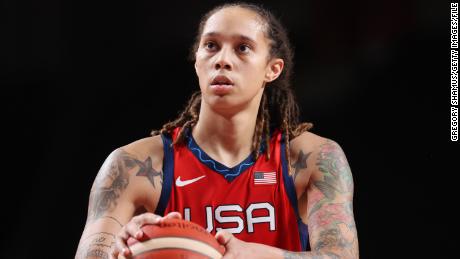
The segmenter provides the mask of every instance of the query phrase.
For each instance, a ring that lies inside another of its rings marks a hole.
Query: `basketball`
[[[138,240],[131,237],[126,241],[132,252],[133,258],[138,259],[167,258],[175,259],[184,258],[194,258],[198,259],[205,258],[222,258],[225,248],[218,243],[214,236],[209,233],[202,227],[192,222],[178,219],[166,219],[158,225],[146,225],[142,227],[144,233],[143,237]],[[120,255],[119,258],[126,258]]]

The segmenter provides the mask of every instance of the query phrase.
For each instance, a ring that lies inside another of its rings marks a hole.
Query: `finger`
[[[233,235],[230,233],[224,230],[221,230],[216,233],[215,237],[219,243],[220,244],[225,246],[233,239]]]
[[[130,235],[137,239],[141,238],[143,236],[143,232],[141,228],[143,226],[149,224],[156,224],[160,223],[160,221],[161,217],[152,213],[144,213],[133,218],[130,223],[127,224],[127,230]]]
[[[169,213],[162,218],[175,219],[182,219],[182,215],[178,212],[171,212]]]
[[[161,217],[161,216],[151,213],[146,213],[133,217],[132,222],[133,222],[139,225],[140,227],[147,224],[158,224]]]
[[[117,252],[118,253],[113,253],[110,255],[110,259],[125,259],[132,258],[131,255],[131,253],[127,253],[125,254],[121,253],[121,254]]]
[[[121,251],[121,253],[122,255],[127,256],[131,255],[131,252],[129,248],[126,244],[126,240],[129,238],[128,234],[125,232],[120,234],[115,238],[115,248],[113,252],[113,256],[114,255],[116,259]]]
[[[134,222],[129,222],[125,227],[126,238],[123,239],[126,240],[130,237],[130,236],[135,238],[138,239],[142,237],[143,236],[143,232],[142,232],[140,223]]]
[[[112,249],[111,253],[110,254],[110,259],[118,259],[119,251],[115,249]]]

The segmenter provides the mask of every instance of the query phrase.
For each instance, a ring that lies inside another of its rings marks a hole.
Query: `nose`
[[[233,68],[230,58],[231,60],[231,53],[232,49],[227,47],[222,47],[219,52],[216,56],[216,60],[214,66],[216,70],[224,69],[228,70],[232,70],[232,66]]]

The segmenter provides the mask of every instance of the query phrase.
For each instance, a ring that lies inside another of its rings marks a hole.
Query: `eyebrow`
[[[256,43],[256,41],[250,37],[240,34],[235,34],[230,37],[235,38],[237,38],[242,40],[247,41],[255,45]],[[204,34],[203,33],[203,37],[217,37],[221,36],[221,34],[216,32],[209,32]]]

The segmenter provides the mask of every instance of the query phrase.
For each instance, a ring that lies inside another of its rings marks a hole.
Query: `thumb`
[[[234,239],[234,236],[230,233],[224,230],[220,230],[216,233],[215,237],[219,243],[220,244],[225,246],[229,243]]]

